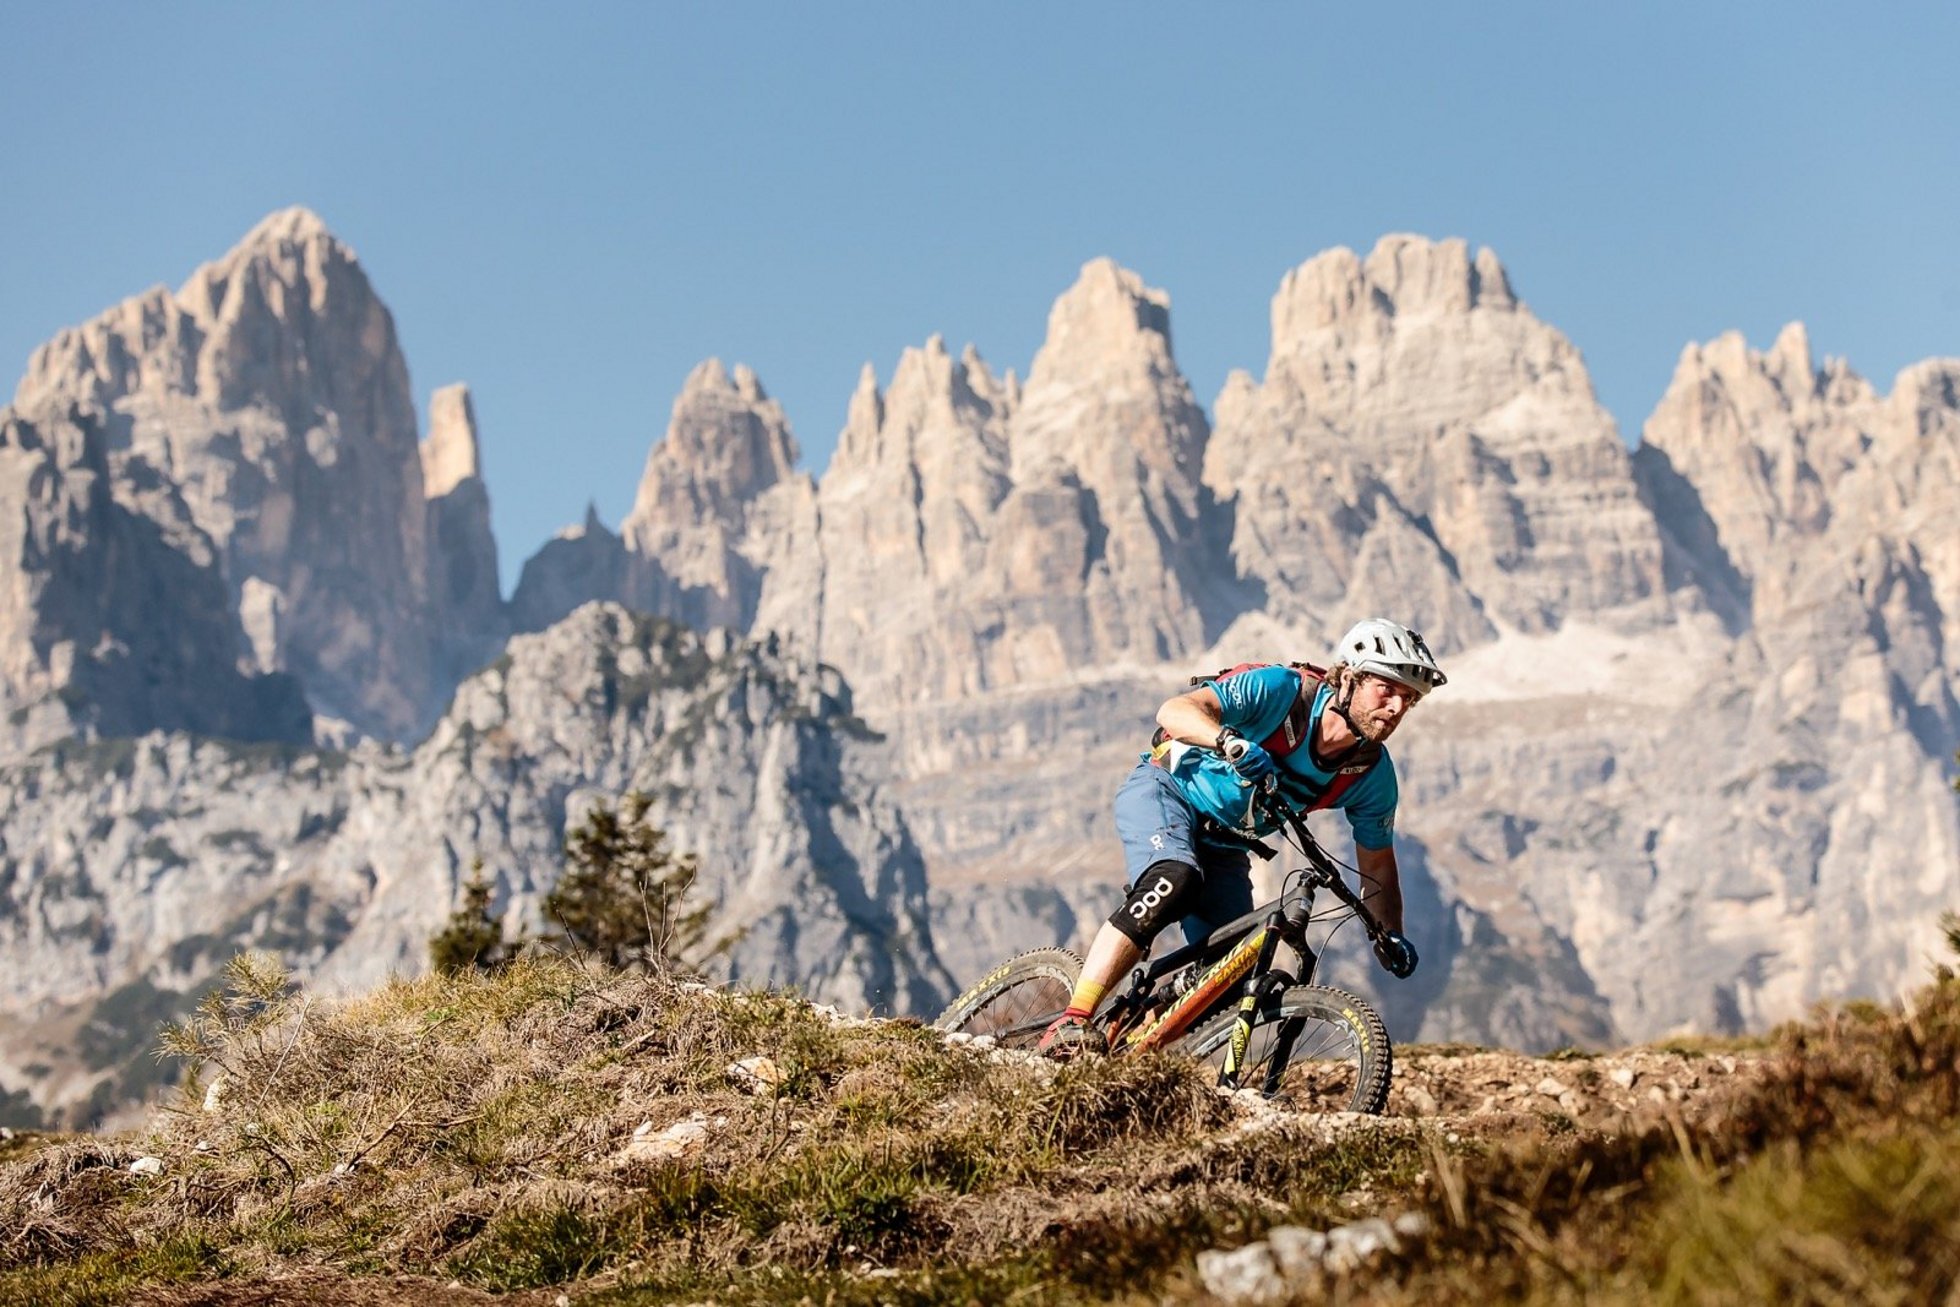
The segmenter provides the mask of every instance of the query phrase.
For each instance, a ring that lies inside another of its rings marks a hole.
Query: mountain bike
[[[1302,1109],[1381,1113],[1386,1103],[1392,1072],[1392,1048],[1382,1019],[1366,1001],[1344,990],[1311,983],[1329,939],[1349,919],[1360,923],[1372,943],[1385,933],[1306,826],[1305,815],[1275,804],[1287,842],[1307,863],[1284,878],[1281,897],[1134,971],[1128,988],[1107,997],[1090,1020],[1108,1039],[1112,1056],[1163,1048],[1192,1054],[1218,1068],[1220,1085],[1233,1090],[1250,1081],[1269,1099],[1282,1094]],[[990,1036],[997,1047],[1031,1050],[1068,1003],[1083,961],[1066,948],[1042,948],[1018,955],[994,970],[955,1001],[933,1024],[940,1030]],[[1273,965],[1281,943],[1293,950],[1298,975]],[[1324,891],[1338,906],[1316,913],[1314,899]]]

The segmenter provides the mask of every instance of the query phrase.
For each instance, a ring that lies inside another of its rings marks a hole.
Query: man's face
[[[1407,712],[1422,697],[1418,692],[1398,682],[1372,674],[1362,674],[1349,704],[1349,714],[1356,726],[1368,740],[1378,743],[1384,741],[1394,732]]]

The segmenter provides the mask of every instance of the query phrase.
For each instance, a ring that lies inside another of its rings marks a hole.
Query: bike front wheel
[[[994,970],[957,999],[933,1024],[936,1029],[992,1037],[999,1047],[1034,1049],[1049,1025],[1065,1010],[1083,965],[1082,959],[1068,949],[1044,948],[1018,955]]]
[[[1241,1087],[1262,1089],[1269,1097],[1283,1096],[1299,1109],[1309,1111],[1343,1111],[1379,1114],[1386,1105],[1392,1073],[1392,1047],[1383,1021],[1367,1002],[1343,990],[1322,986],[1299,986],[1286,989],[1262,1005],[1253,1023],[1238,1082]],[[1235,1007],[1213,1017],[1184,1038],[1177,1047],[1223,1072],[1238,1014]]]

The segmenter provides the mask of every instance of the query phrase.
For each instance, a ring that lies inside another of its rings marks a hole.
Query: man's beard
[[[1367,741],[1378,744],[1384,741],[1392,734],[1399,724],[1400,719],[1382,714],[1363,714],[1357,717],[1354,724]]]

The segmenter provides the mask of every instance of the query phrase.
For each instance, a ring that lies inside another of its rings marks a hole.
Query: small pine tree
[[[597,804],[581,824],[566,836],[566,869],[541,905],[549,938],[594,954],[613,966],[675,967],[700,944],[706,932],[708,908],[687,906],[685,899],[698,874],[694,857],[673,855],[665,832],[645,820],[651,799],[637,790],[626,795],[618,809]]]
[[[473,859],[470,877],[464,887],[464,902],[448,919],[444,927],[429,940],[431,964],[438,973],[448,975],[471,969],[493,972],[506,964],[514,951],[505,939],[501,922],[490,914],[491,887],[485,876],[481,857]]]

